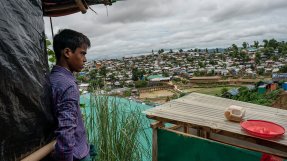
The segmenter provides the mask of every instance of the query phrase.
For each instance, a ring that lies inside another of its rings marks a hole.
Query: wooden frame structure
[[[221,143],[259,152],[270,154],[287,159],[287,136],[285,133],[283,136],[271,139],[266,139],[253,136],[243,130],[238,123],[227,121],[224,116],[224,110],[231,105],[238,105],[246,108],[246,115],[244,119],[263,120],[271,121],[280,124],[287,130],[287,110],[284,110],[237,101],[211,96],[195,93],[191,94],[163,105],[150,109],[144,112],[149,119],[157,120],[151,126],[153,132],[152,137],[153,141],[152,154],[152,161],[157,161],[157,130],[160,128],[190,137],[199,137]],[[170,127],[165,127],[165,123],[174,124]]]

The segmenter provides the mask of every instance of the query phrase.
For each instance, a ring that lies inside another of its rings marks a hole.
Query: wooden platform
[[[217,140],[224,143],[244,148],[272,154],[287,158],[287,137],[286,133],[282,136],[277,138],[269,139],[258,138],[247,133],[242,129],[239,123],[231,122],[225,119],[224,114],[225,109],[231,105],[238,105],[246,108],[246,113],[244,119],[263,120],[274,122],[282,126],[287,130],[287,110],[278,109],[270,107],[257,105],[233,100],[212,96],[197,93],[193,93],[178,99],[177,99],[165,104],[148,110],[144,112],[147,116],[149,118],[160,121],[160,122],[169,123],[185,127],[185,132],[189,134],[188,129],[198,129],[198,135],[213,140]],[[260,147],[247,145],[234,142],[230,142],[225,140],[217,139],[217,137],[211,137],[213,134],[244,141],[256,145],[260,145]]]

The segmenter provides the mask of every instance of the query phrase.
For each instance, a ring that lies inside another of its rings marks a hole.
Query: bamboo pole
[[[39,161],[49,154],[54,150],[54,147],[56,143],[56,140],[53,141],[41,148],[36,151],[23,159],[20,161]]]

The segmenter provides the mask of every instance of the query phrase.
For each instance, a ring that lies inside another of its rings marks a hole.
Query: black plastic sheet
[[[50,109],[50,94],[48,78],[49,71],[47,57],[45,50],[45,44],[44,25],[42,8],[42,4],[41,0],[3,0],[0,4],[0,129],[0,161],[18,160],[21,155],[26,154],[36,149],[50,141],[49,138],[53,132],[52,128],[53,118]]]

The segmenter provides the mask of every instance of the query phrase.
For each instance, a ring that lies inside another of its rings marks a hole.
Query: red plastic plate
[[[266,138],[270,138],[279,136],[284,134],[285,132],[285,128],[275,123],[267,121],[261,120],[247,120],[240,123],[241,127],[247,131],[249,133],[256,136]]]

